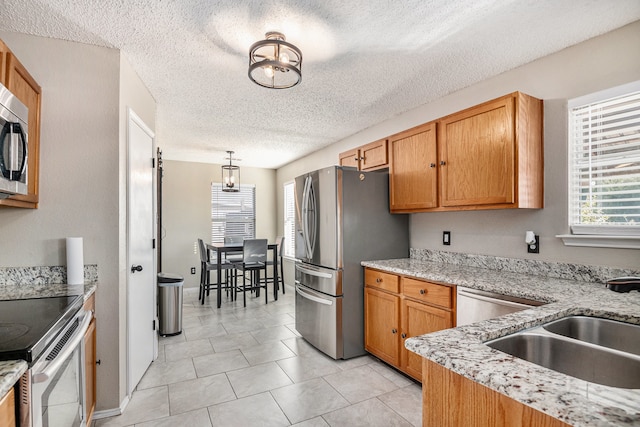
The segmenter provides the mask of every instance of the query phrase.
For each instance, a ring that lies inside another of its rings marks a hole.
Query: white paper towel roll
[[[83,239],[80,237],[68,237],[66,241],[67,271],[67,284],[84,284],[84,271],[83,248]]]

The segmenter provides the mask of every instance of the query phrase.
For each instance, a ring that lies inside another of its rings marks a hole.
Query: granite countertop
[[[30,298],[49,297],[84,294],[85,300],[91,296],[96,290],[96,284],[76,285],[55,284],[35,285],[12,285],[0,285],[0,300],[26,299]],[[20,360],[12,360],[10,361],[0,361],[0,399],[10,390],[28,368],[27,362]]]
[[[412,259],[365,261],[361,265],[394,273],[416,277],[439,283],[456,285],[541,301],[548,304],[486,321],[408,339],[405,343],[406,348],[459,374],[540,411],[575,426],[640,426],[640,389],[625,389],[603,386],[565,375],[490,348],[484,342],[569,315],[589,315],[640,324],[640,291],[622,294],[609,291],[603,284],[570,280]]]

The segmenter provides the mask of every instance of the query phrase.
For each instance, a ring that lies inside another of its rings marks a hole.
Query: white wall
[[[211,242],[211,182],[221,182],[221,165],[165,160],[164,164],[162,216],[164,238],[162,240],[162,271],[179,274],[185,278],[185,287],[198,287],[200,272],[200,263],[196,245],[197,239],[201,238],[206,242]],[[276,233],[276,170],[244,167],[241,166],[241,184],[254,184],[256,188],[256,237],[275,241]],[[191,275],[190,267],[196,267],[196,275]]]
[[[84,263],[98,265],[99,282],[96,293],[97,339],[97,356],[102,362],[97,368],[97,410],[117,408],[126,395],[126,311],[126,267],[122,255],[126,242],[126,229],[123,225],[123,217],[126,213],[126,146],[121,121],[127,105],[131,105],[153,130],[155,123],[155,107],[152,98],[117,50],[15,33],[0,32],[0,37],[16,55],[42,87],[40,173],[40,202],[37,210],[0,208],[0,266],[56,266],[65,264],[65,236],[80,236],[84,238]]]
[[[387,136],[517,90],[545,100],[544,126],[545,150],[545,208],[540,210],[518,210],[421,213],[411,215],[411,247],[520,258],[633,268],[637,268],[640,257],[637,250],[567,247],[554,235],[568,233],[567,204],[567,126],[566,101],[575,97],[640,79],[640,21],[618,30],[590,40],[482,82],[390,119],[279,169],[277,173],[279,233],[283,228],[283,196],[282,185],[301,173],[336,163],[340,152]],[[523,236],[526,230],[534,230],[541,238],[540,255],[527,254]],[[452,231],[452,245],[448,246],[441,245],[443,229]]]

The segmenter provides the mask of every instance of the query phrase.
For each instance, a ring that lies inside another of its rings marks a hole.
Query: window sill
[[[596,247],[614,248],[635,249],[640,249],[640,236],[621,236],[599,235],[585,235],[567,234],[565,235],[556,235],[555,237],[562,239],[565,246]]]

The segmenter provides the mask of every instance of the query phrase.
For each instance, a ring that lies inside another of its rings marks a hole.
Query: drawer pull
[[[381,283],[382,281],[382,279],[380,278],[376,278],[376,283]]]
[[[422,295],[426,294],[428,292],[424,289],[420,289],[419,293]]]
[[[406,333],[402,333],[401,336],[403,339],[406,338]]]
[[[395,329],[392,329],[391,333],[392,331],[392,334],[396,334],[397,333],[397,329],[393,328]]]

